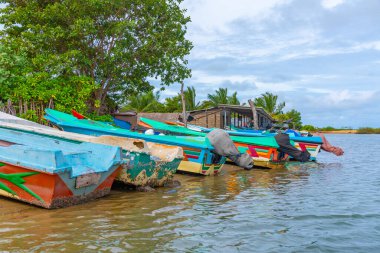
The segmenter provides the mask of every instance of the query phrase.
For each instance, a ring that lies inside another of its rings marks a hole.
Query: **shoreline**
[[[330,131],[318,131],[318,132],[326,134],[359,134],[357,132],[359,131],[357,130],[332,130]],[[315,133],[314,131],[313,133]]]

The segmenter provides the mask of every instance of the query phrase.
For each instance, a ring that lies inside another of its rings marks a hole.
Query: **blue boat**
[[[85,202],[108,194],[115,178],[121,168],[122,158],[121,148],[98,144],[73,142],[58,138],[45,137],[35,134],[0,127],[0,195],[16,199],[49,209],[54,208],[64,207]]]
[[[186,172],[204,175],[215,175],[219,173],[225,161],[225,157],[219,157],[213,153],[214,148],[210,143],[208,139],[204,137],[192,138],[194,137],[173,136],[147,135],[115,127],[101,122],[85,119],[78,119],[71,115],[51,109],[45,109],[46,114],[45,118],[51,123],[65,131],[89,135],[96,136],[109,135],[132,138],[145,140],[149,143],[156,143],[182,147],[184,158],[181,162],[178,168],[178,171]]]

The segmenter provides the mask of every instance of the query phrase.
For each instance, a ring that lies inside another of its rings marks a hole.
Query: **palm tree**
[[[232,96],[228,97],[228,104],[235,105],[240,105],[240,102],[238,98],[237,97],[237,92],[234,92]]]
[[[233,96],[228,96],[228,88],[218,88],[220,89],[216,90],[214,94],[208,94],[208,100],[203,101],[202,106],[204,108],[214,106],[218,106],[219,104],[223,104],[240,105],[240,102],[238,98],[237,97],[237,92],[235,92],[231,95]]]
[[[158,91],[154,93],[153,91],[149,91],[149,92],[142,93],[141,95],[130,97],[129,102],[123,109],[124,110],[133,110],[137,112],[159,112],[163,110],[163,105],[159,102],[160,96],[160,92]]]
[[[255,98],[254,102],[256,106],[261,107],[266,111],[273,116],[274,115],[281,114],[284,112],[282,111],[285,106],[285,102],[278,103],[277,101],[278,99],[278,95],[275,95],[269,92],[265,92],[267,93],[261,94],[261,97]]]
[[[228,89],[226,88],[220,88],[214,92],[216,93],[214,94],[208,94],[208,98],[212,106],[217,106],[220,104],[228,104]]]
[[[186,110],[189,111],[196,110],[200,108],[200,102],[197,103],[196,100],[196,92],[194,87],[192,85],[191,87],[187,87],[187,90],[185,91],[184,92],[186,106]]]

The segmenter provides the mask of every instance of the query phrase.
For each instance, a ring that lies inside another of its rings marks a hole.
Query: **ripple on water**
[[[173,189],[159,189],[155,192],[149,193],[115,190],[107,197],[86,204],[58,210],[46,210],[0,198],[0,250],[20,252],[54,252],[58,249],[70,252],[92,252],[96,251],[119,252],[280,252],[380,252],[380,215],[379,211],[380,197],[380,162],[378,157],[369,153],[368,149],[373,150],[380,148],[380,136],[333,135],[328,137],[332,143],[342,146],[346,152],[345,157],[334,157],[325,153],[320,154],[318,163],[292,164],[285,170],[230,170],[217,177],[196,177],[181,175],[175,177],[183,183],[181,187]]]

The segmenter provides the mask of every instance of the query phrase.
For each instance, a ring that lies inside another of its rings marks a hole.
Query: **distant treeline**
[[[357,134],[380,134],[380,128],[375,128],[363,127],[365,128],[360,128],[357,130]]]
[[[333,132],[334,131],[347,131],[352,130],[357,134],[380,134],[380,128],[377,128],[363,127],[356,130],[355,129],[344,127],[346,128],[335,128],[331,126],[323,127],[321,128],[310,125],[304,125],[302,128],[302,130],[311,131],[309,132],[324,131],[329,132],[329,131]]]

